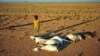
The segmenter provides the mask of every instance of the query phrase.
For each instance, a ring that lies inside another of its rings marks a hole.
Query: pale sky
[[[26,2],[24,1],[33,2],[100,2],[100,0],[0,0],[0,2]]]

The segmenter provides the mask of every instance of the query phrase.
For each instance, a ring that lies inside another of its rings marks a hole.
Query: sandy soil
[[[100,3],[0,3],[0,56],[100,56]],[[51,31],[52,32],[56,34],[54,35],[61,33],[62,36],[64,36],[68,34],[69,33],[73,33],[88,32],[92,32],[96,31],[96,36],[95,34],[94,38],[87,38],[76,43],[71,43],[69,44],[64,48],[60,51],[59,52],[55,52],[41,51],[43,50],[36,52],[32,51],[33,48],[36,47],[36,43],[29,38],[30,36],[34,34],[33,25],[33,19],[34,19],[32,15],[35,15],[36,13],[39,17],[40,23],[41,24],[40,31],[40,35],[45,35],[49,36],[49,34],[52,35]]]

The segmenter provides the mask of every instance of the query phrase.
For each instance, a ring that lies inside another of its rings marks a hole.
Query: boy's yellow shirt
[[[39,20],[34,20],[34,28],[39,28]]]

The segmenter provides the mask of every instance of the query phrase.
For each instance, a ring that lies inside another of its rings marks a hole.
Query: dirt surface
[[[100,56],[100,3],[0,3],[0,56]],[[94,38],[87,38],[76,43],[73,43],[73,42],[69,44],[62,50],[58,52],[54,52],[42,51],[43,50],[36,52],[32,51],[33,48],[36,47],[36,43],[29,38],[30,36],[34,34],[33,25],[33,21],[34,19],[32,15],[35,15],[36,13],[39,17],[40,23],[41,24],[40,29],[40,35],[45,35],[49,36],[49,34],[52,35],[51,31],[52,32],[56,34],[55,35],[59,34],[59,33],[63,36],[67,35],[69,33],[89,32],[93,32],[96,31]]]

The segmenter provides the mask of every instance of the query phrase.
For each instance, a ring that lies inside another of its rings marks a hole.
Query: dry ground
[[[100,56],[100,3],[0,3],[0,56]],[[59,52],[53,52],[43,51],[35,52],[31,50],[36,46],[35,42],[30,39],[29,37],[34,34],[33,25],[33,19],[34,19],[32,15],[35,15],[36,13],[39,17],[40,23],[41,24],[40,29],[40,33],[41,35],[48,34],[53,34],[50,32],[54,32],[56,34],[62,33],[60,34],[64,36],[67,35],[69,33],[89,32],[93,32],[96,31],[96,34],[94,38],[87,38],[76,43],[71,43],[67,45],[64,49]]]

